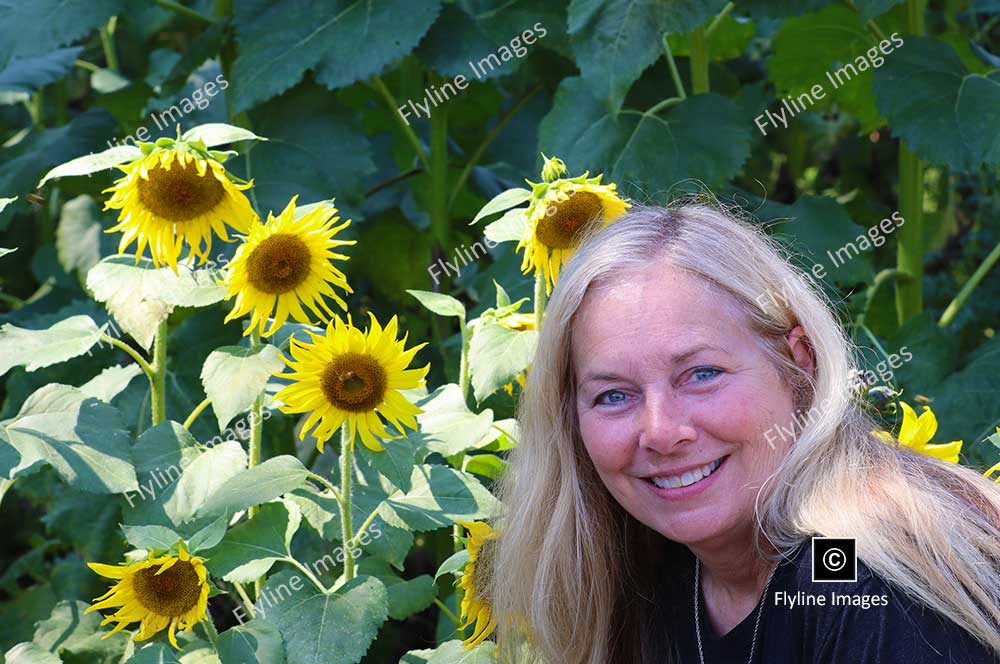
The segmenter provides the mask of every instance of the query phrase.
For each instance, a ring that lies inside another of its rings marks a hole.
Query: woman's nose
[[[638,443],[640,447],[662,454],[667,454],[674,450],[678,444],[688,441],[693,441],[696,437],[696,431],[690,423],[689,415],[683,411],[676,400],[661,394],[650,394],[644,397]]]

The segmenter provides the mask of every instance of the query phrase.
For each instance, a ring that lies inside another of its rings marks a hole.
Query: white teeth
[[[721,459],[712,462],[700,468],[686,472],[679,476],[659,477],[653,477],[649,479],[659,488],[677,488],[694,484],[712,474],[721,464]]]

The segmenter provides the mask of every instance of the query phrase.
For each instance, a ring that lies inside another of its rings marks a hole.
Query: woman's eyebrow
[[[671,364],[678,364],[683,362],[699,353],[707,350],[720,352],[730,356],[730,352],[723,348],[706,343],[702,343],[684,351],[671,356]],[[589,382],[596,381],[612,382],[622,380],[622,376],[615,373],[599,372],[601,373],[588,373],[584,375],[578,383],[578,388]]]

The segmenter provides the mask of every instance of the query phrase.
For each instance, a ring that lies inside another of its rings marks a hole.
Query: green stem
[[[706,39],[710,38],[711,36],[721,23],[722,21],[735,7],[734,2],[729,2],[712,21],[705,30],[705,35]]]
[[[197,405],[186,419],[182,426],[186,429],[190,429],[190,428],[199,416],[207,407],[212,402],[207,396],[202,402]]]
[[[350,435],[348,424],[345,420],[341,428],[341,496],[340,505],[342,529],[342,540],[346,548],[352,542],[353,538],[351,506],[351,492],[353,449],[353,440]],[[344,573],[344,581],[347,582],[355,578],[354,558],[345,550]]]
[[[320,590],[327,595],[330,591],[307,567],[294,558],[288,557],[283,560],[296,567],[301,572]],[[346,558],[350,559],[353,566],[353,558],[346,554]]]
[[[673,97],[662,100],[643,113],[643,116],[649,116],[654,115],[661,110],[680,103],[685,100],[679,97]]]
[[[708,51],[704,28],[700,27],[691,32],[690,39],[690,61],[692,90],[692,94],[701,94],[709,92],[710,88],[709,79],[709,70]]]
[[[391,92],[379,76],[375,75],[372,79],[373,85],[385,101],[400,128],[415,151],[418,157],[425,168],[430,169],[430,161],[419,140],[409,123],[401,116],[398,110],[399,106],[396,101]]]
[[[82,68],[89,70],[87,71],[95,72],[100,71],[101,68],[98,65],[79,59],[75,61],[75,65]]]
[[[165,408],[165,381],[167,362],[167,344],[168,324],[165,317],[158,325],[154,340],[153,351],[153,360],[150,366],[152,374],[151,387],[151,425],[155,426],[165,421],[166,417]]]
[[[109,20],[106,26],[100,27],[100,35],[102,46],[106,61],[107,68],[116,71],[120,70],[117,56],[114,45],[114,36],[117,20],[117,16],[112,16]]]
[[[951,324],[957,314],[965,304],[971,294],[1000,258],[1000,243],[998,243],[969,279],[965,283],[959,292],[945,310],[939,320],[939,326],[946,327]]]
[[[923,271],[923,183],[924,165],[918,156],[911,151],[901,138],[899,146],[899,184],[898,188],[899,210],[906,222],[899,230],[897,253],[897,267],[913,278],[907,281],[896,281],[896,302],[897,318],[900,325],[921,312],[923,307],[922,281]],[[905,7],[907,29],[910,34],[924,35],[924,0],[907,0]]]
[[[262,415],[262,409],[264,394],[263,389],[255,398],[251,408],[250,415],[251,421],[248,462],[248,468],[253,468],[261,463],[262,431],[263,420]],[[259,328],[253,327],[250,333],[249,343],[251,351],[255,350],[261,343]],[[266,577],[262,575],[260,578],[256,579],[254,585],[256,597],[260,597],[260,593]],[[258,511],[258,507],[252,505],[248,510],[248,519],[253,519]]]
[[[669,34],[665,33],[662,37],[662,43],[665,54],[678,97],[683,100],[687,95],[668,41]]]
[[[218,633],[214,623],[210,612],[206,612],[206,618],[201,623],[206,634],[214,649],[218,653]]]
[[[462,344],[460,364],[460,369],[459,384],[462,396],[467,400],[471,379],[471,375],[469,359],[469,353],[471,342],[472,331],[468,327],[464,315],[459,318],[462,336]]]
[[[334,496],[338,503],[342,502],[340,490],[325,478],[315,473],[309,473],[308,477],[325,486]]]
[[[122,350],[132,357],[144,372],[152,384],[154,379],[154,373],[153,369],[147,361],[133,348],[128,344],[114,337],[108,335],[102,334],[101,339],[102,342],[107,342],[116,347]]]
[[[508,110],[494,126],[481,142],[461,172],[452,189],[448,205],[450,210],[465,184],[473,169],[480,159],[487,148],[495,139],[497,135],[503,128],[543,86],[539,84],[525,95]]]
[[[176,13],[181,16],[189,18],[206,25],[211,25],[215,23],[213,19],[187,7],[171,0],[156,0],[158,6]]]
[[[232,582],[242,600],[246,608],[251,619],[255,618],[256,616],[254,605],[242,584],[238,582]]]
[[[371,524],[378,515],[378,511],[376,508],[366,519],[354,534],[350,543],[350,546],[346,547],[345,555],[349,556],[351,550],[355,548],[360,544],[360,540]]]
[[[443,251],[447,243],[449,218],[448,209],[448,158],[447,129],[448,119],[446,106],[435,108],[429,119],[430,125],[430,190],[430,213],[432,234]],[[431,81],[436,82],[437,76],[431,75]]]
[[[462,622],[442,601],[437,598],[434,598],[434,602],[445,615],[450,619],[457,630],[461,629]]]
[[[547,295],[545,279],[540,270],[536,275],[534,291],[534,311],[536,322],[536,330],[541,330],[547,299]]]
[[[855,323],[857,327],[864,326],[867,315],[876,295],[883,285],[894,280],[910,280],[910,275],[906,272],[901,270],[890,268],[886,268],[879,272],[875,277],[871,286],[867,289],[866,300],[863,310],[858,316]]]

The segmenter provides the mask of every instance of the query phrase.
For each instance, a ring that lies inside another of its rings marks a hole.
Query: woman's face
[[[686,544],[720,542],[745,531],[751,523],[756,492],[776,468],[792,442],[787,430],[793,422],[793,394],[768,359],[732,298],[686,272],[660,264],[639,272],[626,273],[610,286],[588,291],[574,324],[572,352],[577,393],[576,405],[581,434],[587,451],[607,489],[632,516],[669,539]],[[805,352],[805,342],[796,337],[791,351],[797,359]]]

